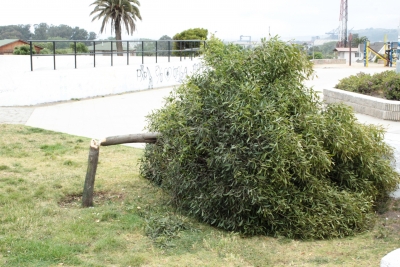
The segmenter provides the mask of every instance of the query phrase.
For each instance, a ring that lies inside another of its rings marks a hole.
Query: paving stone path
[[[35,108],[33,107],[15,107],[17,108],[11,107],[0,107],[0,124],[25,124],[28,120],[33,112]]]

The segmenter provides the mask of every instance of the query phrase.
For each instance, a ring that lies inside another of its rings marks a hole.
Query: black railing
[[[29,40],[30,50],[30,59],[31,71],[33,71],[33,55],[38,56],[52,56],[54,70],[56,70],[56,56],[74,56],[75,68],[77,68],[77,55],[88,55],[93,56],[93,67],[96,67],[96,55],[111,55],[111,66],[113,66],[113,57],[115,54],[120,55],[126,55],[127,61],[127,65],[129,65],[129,56],[140,56],[143,65],[145,56],[151,56],[155,57],[155,63],[158,63],[158,57],[163,56],[168,58],[169,63],[171,56],[179,57],[181,62],[183,58],[190,57],[191,61],[195,57],[201,55],[201,48],[206,46],[206,41],[202,40],[164,40],[128,41],[124,40],[120,41],[114,40],[99,41],[75,40]],[[34,46],[38,43],[52,43],[52,53],[42,54],[33,54]],[[63,53],[56,50],[56,43],[73,43],[72,53]],[[92,45],[88,47],[89,52],[85,53],[77,52],[77,43],[89,43]],[[117,51],[117,43],[122,43],[122,51]]]

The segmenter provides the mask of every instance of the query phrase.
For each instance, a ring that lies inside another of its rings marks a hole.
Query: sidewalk
[[[82,136],[99,139],[110,136],[127,134],[145,132],[146,116],[153,110],[157,109],[162,106],[164,97],[167,97],[172,89],[172,86],[167,88],[148,90],[137,92],[105,97],[63,103],[35,108],[25,125]],[[142,147],[145,145],[139,144],[135,144],[136,147]]]

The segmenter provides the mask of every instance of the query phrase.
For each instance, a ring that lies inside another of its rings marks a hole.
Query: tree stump
[[[99,152],[100,146],[106,146],[122,144],[129,143],[155,143],[160,134],[158,133],[143,133],[139,134],[133,134],[117,136],[108,137],[100,141],[92,139],[90,145],[87,170],[82,199],[82,207],[89,207],[93,206],[93,197],[95,177],[99,158]]]
[[[93,139],[92,138],[90,145],[90,149],[88,159],[88,164],[85,182],[84,185],[84,189],[82,199],[82,206],[85,207],[89,207],[93,206],[93,199],[94,185],[96,172],[98,163],[99,155],[99,150],[100,146],[99,142]]]

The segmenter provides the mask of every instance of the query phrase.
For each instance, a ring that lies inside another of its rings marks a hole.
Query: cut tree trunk
[[[158,135],[159,137],[159,133],[142,133],[140,134],[133,134],[117,136],[108,137],[102,140],[100,143],[101,146],[106,146],[122,144],[127,143],[155,143],[157,140]]]
[[[99,152],[100,144],[95,140],[91,140],[88,160],[88,164],[83,194],[82,199],[82,206],[84,207],[88,207],[93,206],[93,195],[95,178],[98,162],[99,156]]]
[[[89,207],[93,206],[93,197],[95,177],[99,158],[99,152],[100,146],[106,146],[122,144],[129,143],[156,143],[157,139],[160,135],[160,133],[143,133],[139,134],[133,134],[117,136],[107,137],[101,141],[91,140],[89,153],[88,164],[83,194],[82,199],[82,207]]]

